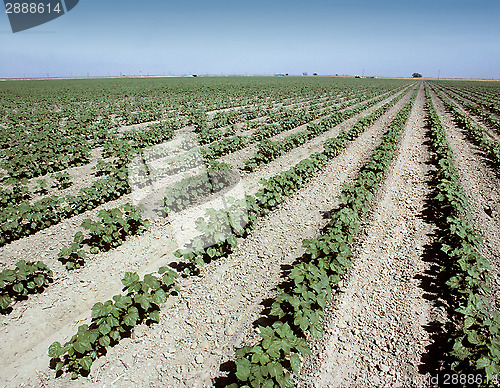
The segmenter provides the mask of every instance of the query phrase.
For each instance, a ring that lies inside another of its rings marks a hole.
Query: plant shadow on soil
[[[213,379],[213,386],[216,388],[223,388],[234,383],[238,383],[238,379],[236,377],[236,362],[232,360],[221,364],[220,371],[226,373],[226,376],[217,377]],[[261,316],[251,324],[255,328],[262,326],[267,327],[272,325],[277,319],[270,314],[271,311],[271,307],[275,300],[271,298],[268,298],[263,300],[260,304],[264,308],[261,312]],[[276,287],[281,288],[290,287],[291,283],[287,278],[288,275],[292,269],[293,265],[300,262],[300,258],[297,258],[292,265],[287,264],[285,265],[281,265],[281,273],[280,278],[284,280]]]
[[[437,181],[436,177],[437,167],[436,161],[432,160],[426,163],[430,168],[427,178],[428,186],[433,189],[426,195],[423,212],[418,216],[425,222],[434,226],[433,230],[430,235],[432,243],[425,245],[422,260],[431,266],[422,274],[418,274],[414,278],[420,280],[420,287],[425,293],[423,297],[433,303],[433,309],[431,315],[432,321],[423,327],[429,334],[432,342],[425,347],[426,352],[421,357],[419,368],[419,373],[424,374],[428,373],[432,376],[443,373],[444,368],[450,365],[451,359],[448,355],[452,349],[453,343],[451,334],[455,325],[452,321],[451,311],[453,302],[450,298],[448,288],[445,283],[451,276],[443,269],[447,267],[446,259],[440,249],[439,238],[444,235],[441,221],[443,216],[436,198],[437,192]],[[429,139],[429,128],[426,124],[426,140],[424,144],[427,148],[428,153],[432,155],[431,143]]]
[[[456,128],[460,128],[463,132],[464,137],[470,142],[469,144],[474,154],[480,158],[481,160],[496,177],[500,180],[500,170],[497,165],[495,161],[490,158],[484,148],[477,144],[472,135],[470,135],[466,128],[453,116],[452,120]],[[489,139],[491,137],[486,134]]]
[[[44,292],[48,285],[43,285],[43,286],[35,288],[36,289],[29,290],[28,294],[24,295],[15,294],[7,294],[7,296],[10,296],[12,300],[11,299],[11,304],[5,308],[0,308],[0,315],[6,316],[10,314],[14,311],[14,306],[19,302],[25,301],[29,299],[30,296],[34,296],[40,294]],[[53,279],[51,278],[50,277],[49,282],[51,284],[53,283]]]
[[[221,364],[220,371],[226,374],[225,376],[220,376],[213,379],[213,386],[216,388],[223,388],[231,384],[239,382],[236,376],[236,362],[232,360]],[[307,254],[303,254],[303,255],[295,259],[293,263],[281,265],[281,272],[280,276],[281,282],[276,288],[287,290],[292,290],[294,283],[288,276],[296,264],[309,261],[310,259]],[[255,328],[262,326],[266,327],[271,326],[278,318],[271,315],[271,307],[275,300],[276,299],[268,298],[263,300],[260,304],[263,308],[261,315],[258,319],[253,322],[252,326]],[[340,207],[329,211],[321,212],[324,219],[331,220],[340,209]],[[299,331],[294,329],[293,321],[288,322],[298,337],[303,337],[303,334]],[[329,226],[327,223],[320,231],[320,235],[324,235],[328,232]],[[332,297],[334,296],[337,290],[337,285],[332,285]]]
[[[475,145],[477,144],[472,144],[472,149],[474,154],[480,158],[483,163],[490,171],[493,174],[498,178],[496,179],[500,179],[500,169],[499,169],[497,164],[490,158],[484,149],[479,146]],[[469,138],[466,133],[467,138],[469,139]]]

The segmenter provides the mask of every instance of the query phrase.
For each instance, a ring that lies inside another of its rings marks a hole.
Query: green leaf
[[[99,326],[99,332],[103,335],[107,335],[111,330],[111,326],[106,322],[105,322],[100,325]]]
[[[88,344],[82,341],[76,341],[73,345],[74,350],[78,353],[83,354],[88,350],[90,350],[90,344]]]
[[[269,374],[273,377],[276,377],[283,374],[283,369],[280,363],[276,362],[272,362],[267,365],[267,366]]]
[[[78,232],[74,235],[74,242],[78,244],[82,243],[84,239],[83,233],[80,231]]]
[[[63,368],[64,364],[64,362],[62,361],[58,361],[56,364],[55,371],[57,372]]]
[[[17,283],[12,287],[13,291],[17,293],[18,294],[22,295],[24,291],[24,287],[23,284],[19,283]]]
[[[490,365],[485,368],[486,373],[490,380],[497,379],[500,372],[500,368],[498,364],[494,363],[491,363]]]
[[[59,342],[54,342],[49,346],[48,355],[49,357],[54,358],[58,358],[64,354],[64,349]]]
[[[156,290],[160,287],[160,283],[158,279],[154,276],[150,274],[146,274],[144,277],[144,283],[148,285],[152,290]]]
[[[158,310],[151,310],[147,315],[150,320],[155,322],[158,323],[159,323],[160,319],[160,311]]]
[[[308,355],[312,354],[305,340],[301,339],[295,346],[296,349],[302,354],[308,354]]]
[[[134,295],[133,300],[134,298],[134,302],[140,304],[142,308],[146,311],[151,307],[152,297],[150,294],[146,293],[141,293]]]
[[[298,373],[301,365],[301,361],[299,356],[297,353],[293,353],[290,357],[290,363],[292,371],[296,374]]]
[[[179,276],[177,273],[172,270],[171,270],[166,267],[162,267],[159,272],[161,274],[163,274],[162,279],[165,285],[168,287],[173,284],[175,279]],[[161,272],[160,271],[164,270],[165,271]]]
[[[476,368],[479,369],[484,369],[488,367],[492,363],[490,358],[486,356],[483,356],[477,360],[476,363]]]
[[[101,317],[107,316],[109,313],[109,306],[105,306],[102,302],[98,302],[92,307],[91,312],[91,318],[94,319]]]
[[[294,324],[300,327],[302,331],[306,331],[309,327],[309,322],[308,318],[303,315],[301,314],[303,313],[300,313],[296,315],[294,322]]]
[[[322,325],[318,322],[311,325],[310,330],[312,336],[317,338],[321,338],[323,333],[323,329]]]
[[[132,303],[132,299],[130,296],[116,295],[112,297],[115,302],[115,307],[119,310],[126,310]]]
[[[104,347],[109,347],[111,342],[111,338],[108,336],[106,335],[99,338],[99,344]]]
[[[275,388],[275,386],[274,381],[270,379],[265,379],[260,386],[262,388]]]
[[[91,371],[90,370],[92,363],[92,359],[88,356],[86,356],[81,359],[80,359],[79,363],[82,368],[83,369],[87,371]]]
[[[279,358],[280,356],[280,352],[282,348],[281,340],[275,340],[271,342],[271,343],[267,350],[267,351],[269,355],[270,356],[274,358]]]
[[[468,348],[465,347],[462,342],[464,338],[465,337],[460,337],[455,339],[455,341],[453,345],[453,349],[452,354],[460,360],[464,360],[471,356],[471,353]]]
[[[114,330],[109,333],[109,337],[115,341],[118,341],[121,337],[120,332],[116,330]]]
[[[39,288],[43,286],[44,282],[44,277],[40,275],[36,277],[33,280],[36,286],[37,287]]]
[[[236,368],[237,366],[236,377],[241,381],[247,381],[249,378],[251,374],[251,368],[250,370],[251,363],[248,359],[244,358],[243,358],[236,360]]]
[[[166,302],[167,298],[167,294],[164,290],[160,288],[153,293],[152,299],[155,304],[162,304]]]
[[[136,307],[130,307],[128,311],[123,317],[123,323],[128,326],[132,327],[135,326],[139,318],[139,313]]]
[[[210,246],[207,250],[207,254],[212,258],[216,255],[217,252],[215,248],[211,247]]]
[[[484,345],[485,343],[484,337],[476,331],[474,330],[470,330],[472,331],[468,332],[467,338],[470,343],[474,345]]]
[[[227,242],[233,247],[235,247],[237,244],[237,238],[233,235],[231,236],[227,239]]]
[[[6,309],[11,304],[12,300],[8,295],[0,295],[0,305],[1,309]]]
[[[131,287],[135,285],[140,279],[139,275],[136,273],[126,272],[124,277],[122,280],[122,284],[126,287]]]

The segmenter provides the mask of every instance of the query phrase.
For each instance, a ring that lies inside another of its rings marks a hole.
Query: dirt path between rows
[[[398,95],[403,92],[399,92],[395,95],[389,97],[343,122],[326,132],[312,139],[301,146],[296,148],[279,158],[265,165],[258,166],[255,171],[251,173],[256,178],[253,183],[246,186],[246,189],[251,192],[256,191],[261,179],[267,179],[284,169],[288,165],[292,165],[301,160],[308,157],[322,148],[322,144],[329,138],[334,137],[344,129],[346,130],[352,126],[358,119],[371,113]],[[244,166],[243,159],[251,156],[256,149],[255,145],[241,150],[220,159],[234,167]],[[243,176],[249,173],[242,172]],[[307,124],[302,126],[305,130]],[[289,130],[286,134],[290,133]]]
[[[434,307],[432,302],[425,298],[426,291],[422,288],[420,280],[432,265],[425,258],[426,247],[430,244],[433,225],[423,219],[428,191],[430,153],[425,143],[424,112],[425,95],[422,87],[419,92],[387,177],[374,199],[374,205],[362,228],[353,252],[353,266],[341,284],[340,292],[327,307],[325,331],[323,338],[312,341],[313,355],[305,357],[299,378],[299,387],[339,387],[424,386],[427,376],[420,372],[422,368],[421,361],[431,340],[425,327],[443,313]]]
[[[319,210],[331,208],[332,199],[337,197],[343,182],[354,174],[378,142],[381,134],[409,96],[406,96],[334,161],[328,167],[319,177],[259,224],[255,231],[239,247],[237,252],[230,257],[206,266],[199,278],[182,279],[180,296],[171,298],[163,307],[161,324],[150,328],[139,326],[131,339],[124,340],[94,364],[90,377],[73,382],[66,376],[56,380],[53,371],[48,370],[47,347],[54,341],[65,341],[75,332],[78,325],[88,320],[90,307],[97,301],[104,301],[120,291],[120,276],[126,271],[151,272],[175,259],[170,254],[176,248],[168,223],[160,221],[142,236],[133,237],[118,249],[95,257],[81,270],[71,272],[65,278],[59,279],[44,292],[16,305],[12,314],[0,319],[0,332],[9,349],[1,348],[0,383],[4,386],[35,386],[43,384],[47,386],[80,386],[85,385],[112,386],[183,386],[194,387],[196,382],[207,384],[209,377],[217,374],[222,357],[232,358],[233,345],[239,346],[244,338],[251,337],[251,322],[257,317],[261,307],[259,303],[268,295],[279,280],[280,265],[296,256],[303,238],[314,236],[325,222]],[[284,165],[268,167],[281,172]],[[289,167],[297,161],[289,158]],[[9,346],[16,343],[14,352]]]
[[[57,254],[63,246],[67,246],[73,241],[73,237],[84,219],[93,217],[102,209],[114,208],[131,201],[131,195],[126,195],[114,201],[110,201],[96,208],[71,218],[63,220],[59,223],[30,236],[12,242],[0,248],[0,261],[5,268],[11,268],[19,260],[37,260],[41,259],[61,277],[66,277],[66,270],[62,268],[57,258]],[[268,164],[260,167],[254,173],[246,173],[242,176],[246,192],[253,195],[261,186],[259,181],[264,178],[268,178],[306,158],[318,150],[326,139],[339,133],[341,129],[347,129],[359,118],[371,112],[389,100],[387,99],[362,112],[329,131],[297,148]],[[239,159],[244,156],[233,156],[236,152],[217,160],[225,162],[227,157]]]
[[[134,340],[124,340],[96,365],[97,372],[91,374],[91,382],[87,386],[109,385],[113,381],[117,387],[141,386],[160,387],[212,387],[212,379],[220,374],[219,367],[222,363],[234,358],[234,348],[254,342],[257,337],[251,323],[258,318],[262,308],[261,301],[274,296],[274,288],[279,281],[282,265],[289,264],[299,255],[303,253],[301,246],[302,239],[315,237],[327,221],[323,215],[338,198],[343,184],[350,181],[374,149],[388,124],[407,99],[405,98],[378,122],[353,143],[304,188],[283,203],[280,208],[259,222],[255,230],[246,238],[232,255],[204,267],[199,278],[191,278],[182,280],[180,297],[171,299],[162,310],[162,323],[149,329],[141,327]]]
[[[258,151],[258,143],[254,143],[242,149],[225,156],[220,159],[220,161],[230,164],[233,168],[240,169],[245,165],[243,160],[249,159]],[[304,124],[290,130],[282,132],[268,139],[275,141],[283,140],[286,136],[305,130],[310,123],[319,123],[324,118],[330,115],[326,115],[313,120],[309,123]],[[355,116],[356,120],[363,115],[369,114],[370,113],[388,101],[387,99],[383,101]],[[378,95],[360,103],[355,104],[344,109],[349,109],[363,103],[381,97]],[[320,143],[324,142],[325,135],[324,134],[318,137],[323,139]],[[316,139],[312,139],[309,143],[314,143]],[[381,95],[385,95],[391,92],[381,93]],[[352,122],[348,120],[348,125],[350,126]],[[392,98],[400,94],[400,92],[393,96]],[[263,168],[257,166],[257,170]],[[330,133],[326,138],[331,137]],[[293,149],[290,153],[295,153]],[[338,126],[334,128],[337,129]]]
[[[465,99],[452,91],[445,89],[444,92],[445,96],[458,106],[461,111],[469,116],[476,125],[480,126],[485,129],[486,134],[493,140],[500,141],[500,135],[496,133],[494,129],[488,124],[484,122],[481,118],[470,112],[466,110],[461,102],[456,99],[456,96]],[[474,101],[466,100],[469,102],[477,105]],[[443,89],[440,89],[441,93],[443,93]]]
[[[456,127],[452,116],[447,112],[443,103],[435,94],[431,93],[433,101],[447,134],[449,142],[455,156],[456,164],[460,177],[461,183],[468,197],[471,205],[468,213],[471,218],[473,228],[484,240],[480,250],[481,254],[488,260],[492,268],[490,280],[492,289],[492,300],[497,310],[500,310],[500,188],[500,172],[492,167],[487,157],[481,148],[471,143],[462,129]]]
[[[48,181],[50,187],[53,182],[50,177],[52,173],[45,174],[45,175],[30,179],[27,186],[31,194],[30,202],[31,204],[45,197],[52,196],[63,197],[67,195],[75,195],[83,188],[91,186],[94,181],[101,179],[95,173],[95,167],[99,160],[109,161],[113,158],[101,158],[102,147],[89,149],[90,159],[88,164],[59,171],[62,172],[68,172],[72,179],[72,183],[70,187],[64,190],[60,190],[51,186],[48,194],[40,194],[36,192],[39,188],[38,180],[43,179]],[[136,129],[144,128],[148,125],[158,123],[164,120],[162,120],[140,123],[121,127],[117,130],[120,132]],[[245,124],[245,120],[236,124],[238,128],[236,134],[248,136],[252,134],[255,130],[244,130],[242,129]],[[186,126],[174,132],[176,135],[193,131],[194,127],[190,126]],[[264,120],[269,116],[262,116],[249,121]],[[288,108],[292,108],[299,104],[284,105],[280,104],[278,105]],[[332,101],[328,107],[338,105],[342,102]],[[302,126],[290,130],[303,130]],[[205,144],[202,148],[207,148],[209,144]],[[227,126],[219,129],[227,129],[230,127]],[[342,100],[346,97],[342,95]],[[323,98],[318,98],[318,100],[323,100]],[[339,96],[334,99],[338,100]],[[277,105],[273,110],[278,108]],[[326,108],[322,108],[324,111]]]
[[[477,99],[479,103],[485,103],[487,104],[498,100],[498,96],[496,97],[489,95],[484,95],[480,93],[476,92],[476,93],[467,90],[463,90],[463,89],[458,91],[454,89],[447,85],[446,90],[450,91],[457,95],[459,95],[463,98],[476,104],[478,103],[472,99]],[[496,112],[489,109],[485,108],[487,111],[497,118],[500,118]],[[464,93],[463,97],[459,92]]]

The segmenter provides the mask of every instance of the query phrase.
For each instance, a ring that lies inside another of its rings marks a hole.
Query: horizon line
[[[210,77],[322,77],[345,78],[362,78],[375,79],[379,78],[386,79],[407,79],[424,80],[428,79],[433,80],[467,80],[490,81],[500,81],[498,78],[479,78],[457,77],[422,77],[400,76],[365,76],[341,74],[285,74],[281,73],[265,74],[199,74],[195,73],[191,74],[187,74],[164,75],[157,74],[155,75],[117,75],[113,76],[109,75],[105,76],[50,76],[28,77],[0,77],[0,81],[33,80],[57,80],[110,79],[137,78],[187,78]]]

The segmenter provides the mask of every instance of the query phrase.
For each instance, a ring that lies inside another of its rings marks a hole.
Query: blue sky
[[[414,71],[429,76],[479,78],[500,78],[500,0],[461,0],[375,1],[360,0],[330,1],[261,1],[243,2],[218,0],[212,1],[109,1],[81,0],[75,8],[60,18],[32,29],[12,34],[4,7],[0,16],[0,77],[71,76],[101,76],[127,74],[245,74],[304,73],[392,76],[410,76]]]

